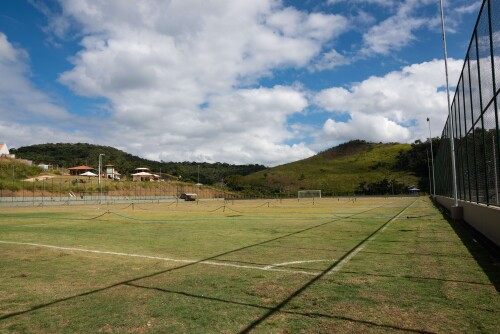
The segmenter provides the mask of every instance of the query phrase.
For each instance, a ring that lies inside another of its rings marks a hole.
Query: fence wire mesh
[[[454,138],[455,153],[456,157],[457,187],[458,198],[462,200],[496,206],[500,206],[499,189],[500,154],[499,121],[498,117],[500,78],[500,0],[484,0],[476,23],[465,59],[464,64],[451,105],[451,113],[441,135],[443,140],[435,161],[436,185],[436,194],[453,198],[453,188],[451,154],[451,143],[449,139]]]

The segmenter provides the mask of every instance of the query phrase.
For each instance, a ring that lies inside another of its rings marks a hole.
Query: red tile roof
[[[93,170],[96,169],[88,166],[76,166],[78,167],[67,168],[70,170]]]

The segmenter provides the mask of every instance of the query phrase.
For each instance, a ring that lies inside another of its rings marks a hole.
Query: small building
[[[145,182],[152,181],[154,178],[153,174],[146,172],[140,172],[132,174],[131,173],[132,179],[132,181],[137,182],[137,181],[141,182]]]
[[[105,172],[106,178],[114,180],[120,180],[120,176],[121,174],[115,169],[114,165],[110,164],[106,165],[105,166]]]
[[[413,195],[419,195],[420,191],[420,189],[419,189],[412,185],[413,186],[409,186],[407,190],[408,190],[408,194]]]
[[[42,169],[47,170],[49,169],[49,165],[47,164],[41,163],[40,162],[37,166]]]
[[[13,154],[11,155],[8,148],[6,144],[4,144],[0,143],[0,157],[2,156],[6,156],[11,158],[15,158],[15,155]]]
[[[70,175],[74,175],[76,176],[86,172],[95,170],[96,169],[88,166],[75,166],[77,167],[68,168]]]

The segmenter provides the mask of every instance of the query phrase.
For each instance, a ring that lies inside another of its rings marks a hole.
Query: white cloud
[[[344,141],[362,138],[362,139],[373,142],[405,142],[409,140],[411,135],[410,130],[382,116],[376,115],[371,115],[353,112],[349,121],[345,122],[337,122],[331,119],[328,119],[323,126],[323,131],[325,135],[334,140],[340,141]]]
[[[40,143],[53,142],[84,141],[91,142],[91,138],[79,131],[68,132],[61,129],[60,125],[68,124],[83,125],[78,117],[70,114],[63,108],[57,104],[55,100],[35,87],[31,82],[31,76],[28,53],[23,49],[13,46],[9,41],[6,35],[0,32],[0,76],[3,80],[0,80],[0,132],[2,141],[6,142],[12,148]]]
[[[461,6],[459,6],[455,8],[456,12],[460,13],[461,14],[468,14],[477,13],[479,10],[482,4],[482,2],[476,1],[474,2],[469,4],[465,4]]]
[[[104,97],[111,103],[109,129],[106,133],[108,144],[118,145],[140,155],[167,160],[188,160],[221,161],[275,164],[306,157],[314,153],[303,144],[291,145],[284,144],[293,137],[287,126],[287,117],[300,112],[309,104],[298,87],[283,87],[251,89],[243,88],[249,84],[255,84],[263,77],[273,75],[273,70],[285,68],[307,68],[325,46],[348,28],[348,21],[343,16],[318,13],[306,13],[282,5],[279,0],[236,1],[208,1],[204,0],[172,1],[153,0],[136,2],[83,0],[61,1],[63,15],[52,18],[58,22],[57,28],[79,26],[83,36],[81,42],[82,50],[72,58],[73,68],[61,74],[58,80],[78,94],[89,97]]]
[[[362,4],[372,4],[387,7],[393,6],[395,4],[395,0],[328,0],[327,3],[332,5],[338,3],[347,2],[351,4],[357,4],[355,5]]]
[[[308,110],[312,93],[296,84],[289,86],[257,87],[261,79],[289,69],[303,70],[322,71],[359,61],[376,54],[389,54],[401,49],[416,38],[416,32],[431,23],[431,18],[420,16],[431,0],[386,1],[382,0],[330,0],[330,5],[342,1],[354,7],[361,4],[378,6],[373,16],[362,10],[369,6],[359,6],[351,13],[359,13],[349,20],[340,15],[304,12],[284,5],[280,0],[235,1],[231,0],[146,0],[129,2],[121,0],[60,0],[61,14],[55,15],[39,0],[30,1],[49,17],[48,28],[55,38],[77,38],[82,49],[70,58],[71,68],[59,76],[59,81],[78,95],[105,100],[107,118],[102,119],[90,112],[80,118],[69,114],[49,96],[40,92],[30,82],[29,58],[26,52],[13,46],[0,34],[0,76],[8,79],[0,81],[0,113],[4,118],[1,129],[16,129],[32,142],[49,141],[85,141],[114,146],[151,159],[182,161],[186,160],[276,164],[308,157],[314,153],[311,148],[318,149],[350,139],[363,139],[377,141],[410,141],[427,136],[425,117],[431,116],[434,134],[439,134],[446,118],[446,104],[441,61],[433,61],[409,66],[381,77],[371,77],[350,87],[333,87],[316,94],[314,104],[332,113],[311,145],[299,142],[313,132],[311,125],[289,124],[290,117]],[[336,38],[348,30],[357,34],[364,31],[362,45],[354,44],[344,49],[337,48]],[[451,84],[461,68],[463,62],[450,60]],[[69,123],[81,130],[65,140]],[[339,113],[350,117],[345,123],[338,120]],[[471,12],[465,0],[460,0],[465,12]],[[84,117],[95,126],[94,130],[83,122]],[[386,17],[374,25],[381,12]],[[361,53],[353,56],[353,48],[361,49]],[[7,114],[6,110],[22,110],[15,114]],[[31,121],[39,125],[29,127]]]
[[[352,59],[345,56],[337,52],[337,51],[333,49],[329,51],[321,55],[321,56],[310,68],[311,71],[318,71],[329,70],[339,66],[349,65],[352,61]]]
[[[430,0],[407,0],[399,4],[396,14],[389,17],[383,21],[376,25],[371,27],[363,36],[363,40],[364,46],[361,51],[361,54],[366,55],[381,54],[386,55],[394,51],[398,51],[416,39],[414,32],[422,27],[429,22],[430,18],[422,17],[417,17],[416,11],[420,8],[428,4]]]
[[[429,62],[407,66],[398,71],[391,72],[382,77],[371,77],[349,88],[335,87],[319,92],[315,98],[315,104],[335,114],[349,114],[351,119],[346,122],[337,122],[330,119],[323,125],[323,134],[317,140],[316,146],[321,145],[321,141],[330,142],[334,140],[343,141],[353,139],[362,139],[376,141],[389,141],[408,142],[428,137],[428,132],[426,118],[430,116],[433,134],[439,135],[447,118],[447,106],[445,88],[444,61],[433,60]],[[460,60],[449,59],[450,82],[457,82],[463,64]]]
[[[18,148],[22,146],[38,144],[42,144],[50,142],[54,143],[81,142],[94,143],[92,139],[88,137],[88,135],[82,131],[77,131],[69,133],[57,128],[52,124],[41,125],[20,123],[2,120],[4,121],[0,121],[0,130],[2,141],[6,142],[10,148]]]
[[[242,89],[223,95],[211,96],[207,107],[202,110],[192,111],[187,109],[158,116],[150,120],[141,120],[143,114],[139,113],[135,121],[148,128],[148,141],[140,141],[144,129],[138,129],[132,124],[128,125],[127,132],[121,137],[131,143],[136,143],[133,150],[147,152],[147,157],[153,159],[174,160],[178,161],[191,160],[214,162],[219,161],[231,161],[241,163],[253,163],[263,161],[270,165],[300,159],[315,153],[303,144],[287,145],[282,143],[292,138],[292,134],[287,130],[286,123],[287,117],[304,109],[308,103],[304,94],[289,87],[276,87],[272,88]]]
[[[54,122],[64,122],[70,120],[70,114],[63,108],[57,105],[54,99],[39,90],[31,83],[30,78],[29,56],[23,49],[17,48],[10,43],[6,35],[0,32],[0,78],[0,121],[3,125],[9,122],[16,122],[28,124],[39,123],[46,124],[50,124]]]

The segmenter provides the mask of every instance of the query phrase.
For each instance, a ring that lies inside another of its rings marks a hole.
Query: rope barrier
[[[67,220],[76,220],[78,221],[93,220],[97,219],[103,216],[112,213],[108,211],[105,212],[97,216],[89,218],[85,218],[65,217],[58,217],[38,216],[20,216],[1,214],[0,212],[0,216],[4,217],[22,219],[46,219]]]
[[[271,206],[270,205],[270,202],[268,201],[260,205],[255,207],[255,208],[259,208],[265,206],[267,203],[267,207]]]

